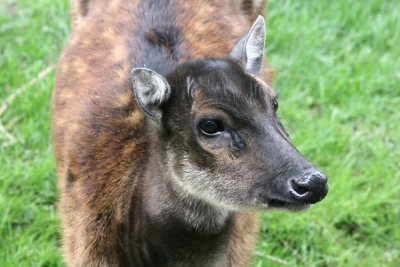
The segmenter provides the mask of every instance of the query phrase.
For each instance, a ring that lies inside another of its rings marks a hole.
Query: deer
[[[67,266],[249,266],[258,230],[257,214],[271,210],[301,211],[322,200],[328,193],[327,178],[294,147],[277,114],[278,106],[277,95],[270,84],[271,72],[263,62],[266,33],[265,21],[263,17],[264,1],[250,1],[116,0],[108,1],[72,0],[72,33],[59,63],[53,99],[52,132],[59,184],[64,259]]]

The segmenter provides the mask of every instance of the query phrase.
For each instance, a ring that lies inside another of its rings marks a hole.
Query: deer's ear
[[[144,68],[134,68],[131,73],[131,78],[133,86],[134,93],[137,101],[139,105],[146,114],[156,122],[160,122],[162,116],[161,105],[166,102],[169,98],[171,90],[170,86],[164,77],[152,70]]]
[[[265,26],[265,21],[262,16],[258,16],[258,17],[252,26],[249,31],[237,44],[233,49],[229,55],[229,57],[237,60],[241,62],[249,72],[256,75],[260,74],[262,67],[264,55],[264,49],[266,33]]]

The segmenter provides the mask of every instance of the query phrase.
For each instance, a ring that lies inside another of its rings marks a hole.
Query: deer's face
[[[265,207],[293,209],[302,209],[322,199],[327,193],[325,176],[317,171],[293,146],[276,114],[278,105],[275,93],[264,83],[247,72],[235,62],[227,60],[205,60],[205,61],[190,63],[178,69],[168,77],[171,87],[170,101],[165,105],[163,113],[164,141],[166,145],[166,165],[175,182],[190,194],[209,202],[233,208]]]
[[[292,210],[300,210],[323,199],[327,193],[327,179],[295,149],[276,114],[278,106],[275,92],[255,76],[261,69],[263,50],[263,39],[258,36],[262,30],[256,22],[246,37],[240,41],[227,59],[207,59],[184,64],[168,75],[166,80],[151,70],[137,69],[132,72],[132,78],[138,102],[146,114],[155,121],[160,131],[164,167],[168,176],[175,185],[187,194],[215,205],[231,209],[254,208],[280,208]]]

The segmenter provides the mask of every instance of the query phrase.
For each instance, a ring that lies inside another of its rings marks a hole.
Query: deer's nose
[[[306,204],[313,204],[320,201],[327,195],[328,191],[327,177],[323,174],[317,171],[312,171],[297,179],[291,179],[289,182],[289,192],[292,198],[297,201]]]

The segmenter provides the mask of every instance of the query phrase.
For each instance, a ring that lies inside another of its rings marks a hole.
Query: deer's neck
[[[161,218],[165,221],[169,220],[174,221],[184,227],[186,231],[195,231],[199,233],[210,234],[216,234],[224,229],[233,215],[233,212],[223,207],[212,204],[192,194],[183,188],[179,183],[180,178],[171,166],[171,164],[160,158],[156,152],[151,157],[151,168],[147,168],[146,179],[146,209],[153,218]],[[169,166],[164,169],[162,166]]]
[[[224,258],[224,253],[228,248],[230,237],[235,225],[235,214],[223,208],[216,207],[196,198],[183,191],[173,182],[174,177],[163,169],[157,153],[153,153],[149,164],[140,182],[140,190],[136,193],[140,201],[135,200],[134,208],[130,215],[131,221],[131,231],[129,237],[131,243],[129,255],[132,265],[163,266],[185,266],[185,262],[199,263],[190,266],[220,266]]]

